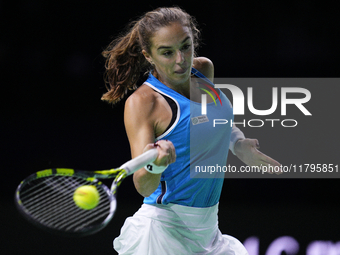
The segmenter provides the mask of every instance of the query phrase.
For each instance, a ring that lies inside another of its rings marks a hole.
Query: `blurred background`
[[[24,220],[17,212],[13,202],[16,186],[29,174],[39,170],[54,167],[65,167],[89,170],[112,168],[131,158],[123,122],[124,101],[114,106],[101,102],[100,97],[106,91],[103,80],[104,62],[100,52],[131,22],[144,13],[160,6],[178,5],[197,18],[202,34],[202,43],[197,55],[208,57],[214,62],[216,77],[275,77],[279,78],[292,77],[334,78],[339,76],[339,24],[338,9],[325,1],[200,1],[183,3],[175,1],[44,1],[0,1],[1,32],[0,36],[1,98],[1,168],[2,174],[0,220],[3,243],[2,254],[116,254],[112,248],[112,240],[118,235],[125,218],[132,215],[141,205],[142,199],[133,188],[132,177],[123,182],[118,194],[118,208],[114,220],[101,232],[89,237],[70,239],[42,232]],[[303,254],[323,255],[340,254],[339,179],[334,178],[288,179],[281,178],[245,179],[226,179],[220,203],[220,228],[223,233],[235,236],[247,245],[250,255]],[[311,88],[312,98],[307,108],[314,114],[307,120],[300,114],[301,125],[293,129],[275,128],[264,129],[244,128],[246,136],[260,140],[261,150],[283,164],[325,163],[339,164],[338,104],[338,87]],[[228,164],[238,166],[242,165],[230,152]]]

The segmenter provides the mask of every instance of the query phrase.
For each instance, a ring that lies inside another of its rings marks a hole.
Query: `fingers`
[[[151,144],[147,144],[143,151],[144,152],[148,151],[149,150],[157,147],[156,144],[150,143]]]
[[[261,160],[263,164],[265,164],[275,166],[281,166],[281,164],[277,161],[266,155],[262,153],[261,152],[262,156]]]
[[[257,139],[253,139],[245,138],[247,139],[243,139],[238,142],[239,153],[237,156],[246,164],[250,166],[256,166],[263,169],[267,169],[268,171],[267,172],[271,174],[275,173],[277,174],[281,174],[282,172],[282,168],[280,163],[258,150],[260,147],[259,142]]]
[[[260,159],[260,163],[258,166],[263,168],[268,169],[267,173],[271,174],[275,173],[276,174],[282,174],[282,171],[281,164],[277,161],[268,156],[263,153],[259,151],[258,152]]]
[[[144,148],[144,152],[153,148],[157,148],[159,154],[157,158],[154,162],[155,165],[162,166],[166,166],[176,161],[176,155],[175,148],[172,142],[167,140],[160,140],[153,144],[149,144]]]
[[[274,162],[268,162],[268,161],[263,163],[261,166],[262,166],[262,169],[266,169],[267,171],[267,173],[272,174],[274,173],[278,175],[283,173],[282,169],[281,164],[274,160],[272,161]]]
[[[167,140],[160,140],[155,143],[159,152],[159,155],[157,159],[162,164],[167,165],[175,162],[176,160],[176,155],[175,148],[172,142]]]

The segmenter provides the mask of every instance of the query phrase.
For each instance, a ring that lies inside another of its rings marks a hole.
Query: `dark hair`
[[[190,28],[193,35],[194,44],[194,48],[197,48],[199,43],[199,36],[200,32],[197,28],[195,19],[179,7],[171,7],[169,8],[158,8],[152,11],[146,13],[138,20],[131,23],[130,26],[129,31],[125,34],[112,41],[102,54],[106,59],[105,66],[105,74],[104,78],[108,92],[102,96],[102,100],[107,101],[111,103],[115,103],[122,99],[128,91],[136,89],[136,84],[140,76],[141,72],[151,66],[142,53],[142,49],[150,54],[151,42],[150,38],[153,36],[154,32],[163,27],[168,26],[172,23],[179,22],[184,26],[186,26]]]

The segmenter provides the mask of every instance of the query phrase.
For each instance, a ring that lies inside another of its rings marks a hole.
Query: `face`
[[[189,27],[183,26],[179,23],[173,23],[170,25],[162,28],[155,32],[153,37],[151,39],[151,54],[149,54],[143,50],[144,55],[148,61],[154,64],[159,80],[169,87],[175,87],[187,84],[189,81],[193,59],[193,41],[192,34]]]

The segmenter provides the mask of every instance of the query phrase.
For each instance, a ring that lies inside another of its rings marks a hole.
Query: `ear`
[[[153,63],[152,59],[149,53],[148,54],[146,50],[142,50],[142,53],[148,62],[151,64]]]

